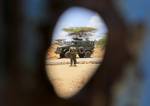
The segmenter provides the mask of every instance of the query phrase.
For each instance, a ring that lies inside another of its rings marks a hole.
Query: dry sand
[[[65,98],[71,97],[72,96],[82,89],[83,87],[92,76],[95,72],[97,68],[100,65],[98,64],[79,64],[75,67],[71,67],[68,65],[47,65],[46,67],[47,69],[47,73],[50,80],[53,85],[56,92],[58,96]]]
[[[66,98],[70,97],[74,95],[83,88],[83,87],[92,76],[96,70],[99,65],[100,64],[91,64],[87,63],[89,64],[78,64],[77,67],[70,67],[69,64],[53,65],[46,65],[47,71],[48,76],[58,96],[65,98]],[[54,44],[49,48],[47,56],[47,60],[49,60],[49,59],[53,61],[55,60],[60,61],[64,61],[65,59],[58,60],[59,56],[60,55],[55,54],[55,52],[56,48],[60,45]],[[104,52],[100,47],[96,47],[94,51],[94,52],[89,60],[84,60],[87,61],[88,61],[95,58],[100,59],[104,58],[103,57]],[[78,61],[80,60],[82,59],[78,59]]]

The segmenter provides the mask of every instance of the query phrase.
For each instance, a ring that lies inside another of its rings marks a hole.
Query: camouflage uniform
[[[77,51],[75,47],[70,47],[69,51],[70,53],[70,64],[72,67],[73,63],[76,67],[77,60],[76,62],[76,57]]]

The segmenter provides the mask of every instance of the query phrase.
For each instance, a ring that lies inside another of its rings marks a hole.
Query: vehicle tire
[[[64,54],[62,53],[59,55],[61,60],[61,58],[64,58]]]
[[[79,54],[77,55],[81,58],[84,58],[84,54]]]
[[[90,58],[92,53],[90,52],[92,51],[86,51],[85,54],[84,58],[85,57],[86,58]]]
[[[70,57],[70,52],[68,50],[65,54],[65,57],[68,58]]]
[[[79,47],[78,51],[78,55],[80,58],[84,58],[85,54],[84,52],[84,48],[83,47]]]

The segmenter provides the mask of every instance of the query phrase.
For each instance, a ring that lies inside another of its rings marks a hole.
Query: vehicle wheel
[[[84,58],[85,57],[86,58],[90,58],[92,53],[90,51],[86,51],[85,54]]]
[[[64,58],[64,54],[62,52],[60,55],[60,59],[63,58]]]
[[[84,54],[79,54],[77,55],[81,58],[84,58]]]
[[[68,58],[70,57],[70,52],[68,50],[65,54],[65,57]]]
[[[78,54],[80,58],[84,58],[85,54],[84,52],[84,48],[83,47],[79,47],[78,51],[79,53]]]

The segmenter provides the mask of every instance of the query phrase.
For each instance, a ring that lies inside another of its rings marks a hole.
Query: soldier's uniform
[[[76,60],[76,56],[77,52],[76,47],[70,47],[69,51],[70,53],[70,57],[69,55],[70,59],[70,64],[72,67],[73,63],[75,67],[77,62]]]

